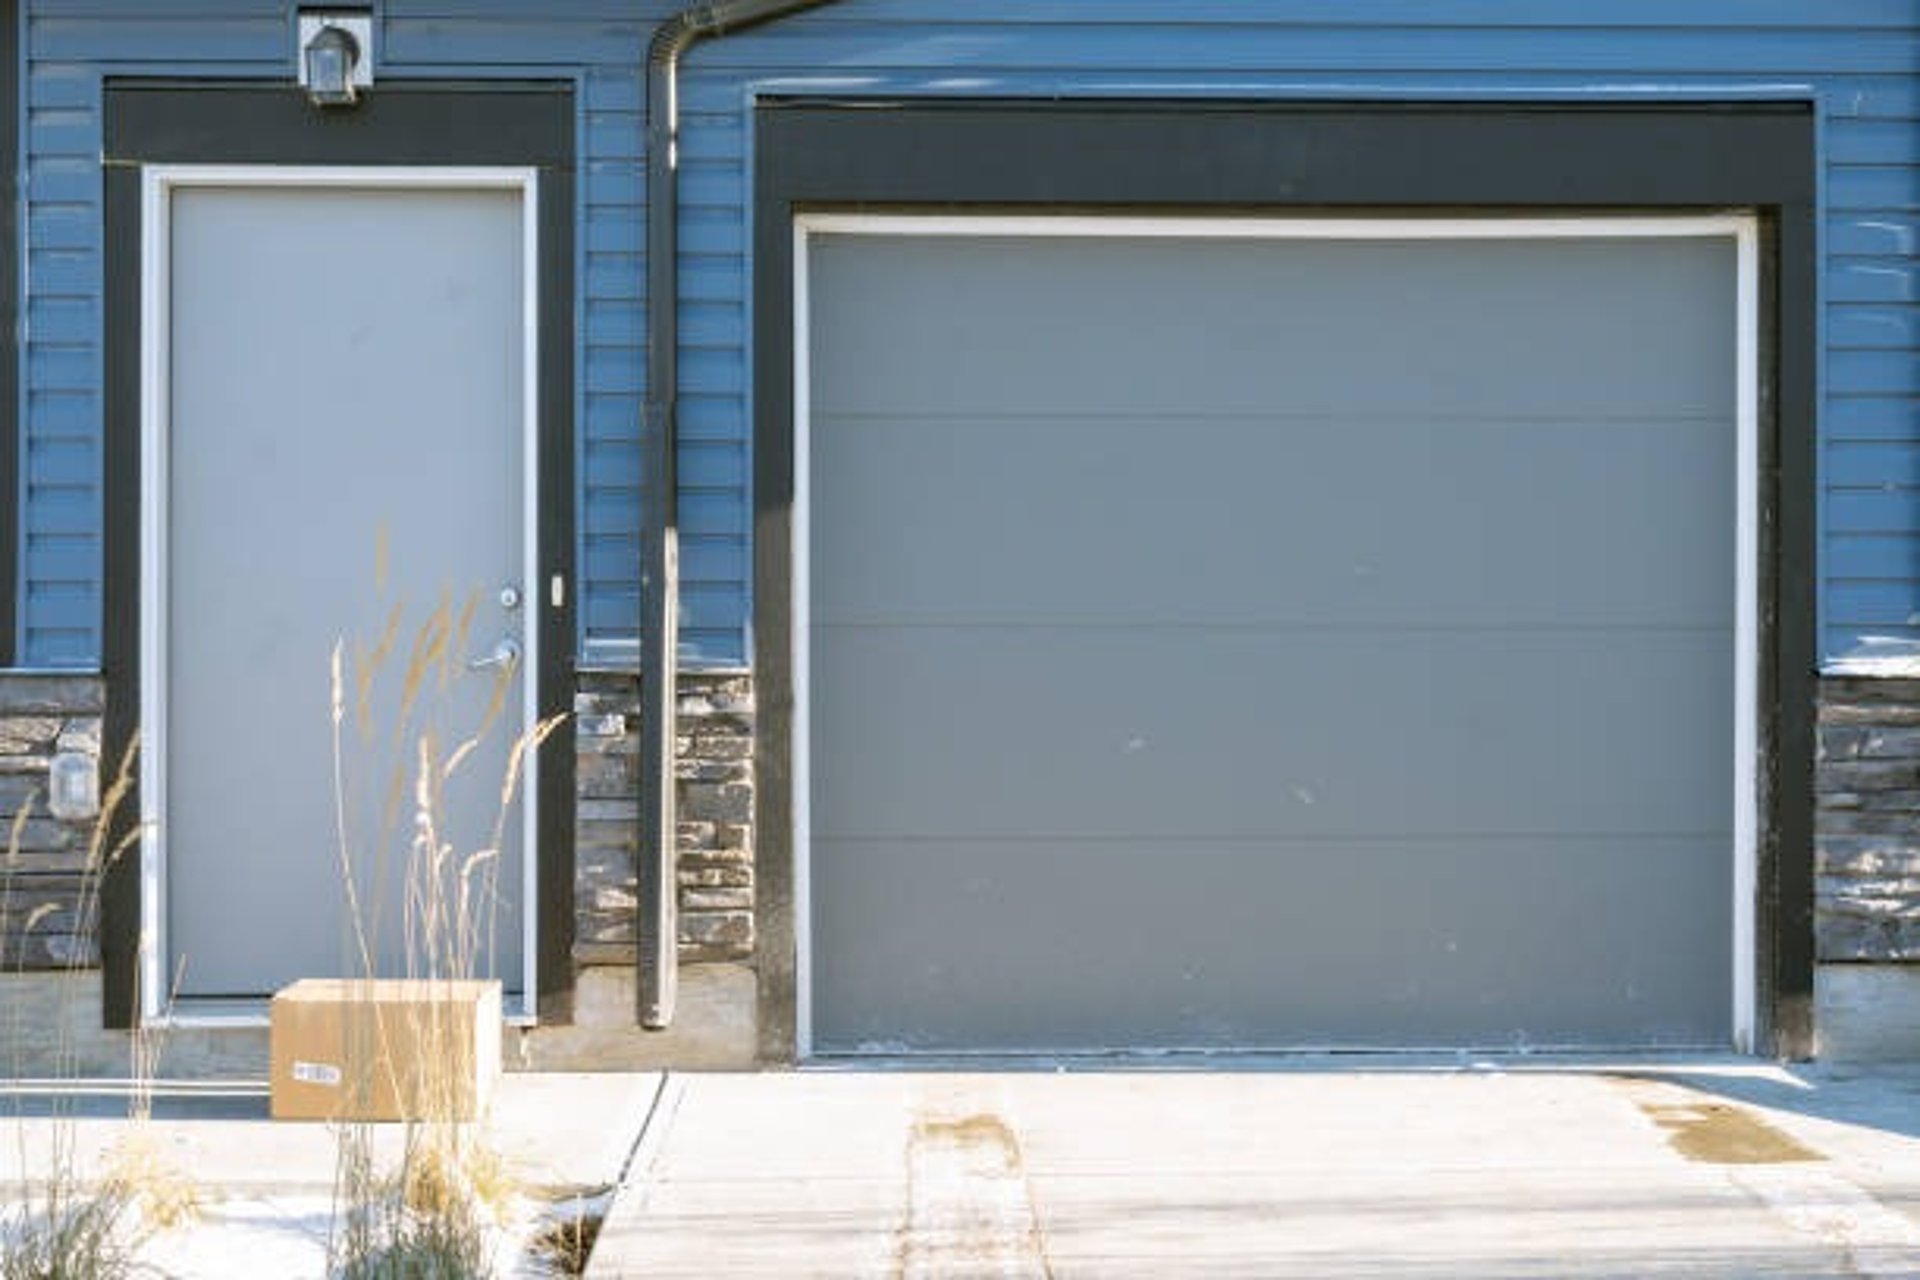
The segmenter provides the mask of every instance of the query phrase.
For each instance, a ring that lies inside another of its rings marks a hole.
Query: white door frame
[[[1041,215],[800,214],[794,218],[794,499],[792,517],[792,766],[797,1055],[802,1061],[812,1055],[813,994],[810,863],[811,700],[809,658],[811,563],[810,513],[811,361],[809,238],[820,233],[885,237],[958,236],[1360,241],[1727,238],[1737,254],[1735,315],[1736,441],[1735,636],[1732,806],[1733,880],[1731,1014],[1734,1052],[1754,1053],[1758,999],[1757,918],[1760,742],[1759,735],[1759,493],[1760,263],[1758,218],[1749,213],[1712,214],[1516,217],[1264,217]]]
[[[165,806],[168,746],[167,633],[171,375],[171,195],[182,188],[420,190],[486,190],[518,193],[522,220],[522,578],[530,599],[539,577],[539,348],[538,171],[531,167],[152,165],[143,169],[141,194],[140,735],[139,753],[141,917],[139,948],[140,1019],[143,1025],[265,1024],[265,1001],[254,1011],[210,1013],[170,1008],[166,896],[168,889]],[[537,1009],[539,752],[524,752],[519,786],[522,848],[522,999],[508,1015],[515,1023],[532,1023]],[[522,720],[518,733],[539,724],[538,684],[541,661],[536,609],[522,610]]]

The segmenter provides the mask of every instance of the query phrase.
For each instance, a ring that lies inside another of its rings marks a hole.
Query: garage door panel
[[[1258,237],[1144,236],[1114,225],[1083,236],[809,233],[806,261],[808,392],[800,442],[807,567],[797,610],[805,628],[807,983],[817,1050],[1727,1045],[1733,1036],[1738,259],[1733,236],[1510,238],[1485,218],[1479,238],[1315,239],[1304,221]]]
[[[818,835],[1063,836],[1574,832],[1725,832],[1729,826],[1731,683],[1724,674],[1724,632],[1285,632],[1183,628],[887,628],[815,629],[813,641],[813,818]],[[1650,745],[1648,724],[1663,725],[1661,741]]]
[[[820,570],[812,615],[821,622],[1044,621],[1530,625],[1724,625],[1732,609],[1731,420],[1490,422],[1202,416],[1183,417],[825,417],[814,425],[813,557]]]
[[[967,414],[1180,412],[1202,391],[1215,410],[1259,413],[1283,403],[1296,412],[1377,415],[1716,416],[1734,365],[1733,332],[1722,303],[1732,295],[1736,256],[1726,240],[1360,241],[1161,240],[1118,236],[1100,238],[816,235],[810,242],[810,283],[818,331],[833,330],[812,367],[818,412],[909,412],[932,405]],[[1511,342],[1488,344],[1489,330],[1505,331]],[[1704,381],[1702,367],[1725,376]]]
[[[812,888],[814,933],[858,940],[816,954],[815,1047],[822,1051],[995,1048],[1083,1050],[1136,1045],[1180,1047],[1723,1045],[1727,1041],[1730,911],[1727,895],[1700,887],[1647,903],[1641,886],[1673,867],[1716,864],[1725,883],[1724,845],[1708,841],[1128,842],[1102,849],[1093,875],[1084,845],[1019,842],[825,842]],[[1500,920],[1499,933],[1459,927],[1474,918]]]

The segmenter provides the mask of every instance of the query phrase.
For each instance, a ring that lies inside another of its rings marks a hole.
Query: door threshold
[[[177,998],[162,1012],[146,1019],[145,1024],[148,1028],[237,1029],[268,1026],[269,1022],[269,997],[235,997]]]
[[[236,1029],[265,1028],[270,1025],[270,996],[252,997],[177,997],[165,1012],[145,1019],[144,1026],[151,1029]],[[502,1025],[518,1029],[531,1029],[538,1025],[537,1018],[521,993],[504,993]]]

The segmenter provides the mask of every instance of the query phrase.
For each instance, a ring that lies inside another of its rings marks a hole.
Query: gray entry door
[[[497,858],[472,856],[492,846],[508,747],[523,728],[523,666],[468,671],[504,641],[525,648],[524,607],[508,607],[503,590],[524,593],[524,211],[520,189],[177,185],[168,196],[168,399],[155,459],[164,459],[163,577],[147,586],[164,622],[164,685],[164,738],[157,743],[165,872],[166,973],[185,997],[258,997],[297,977],[358,975],[365,970],[336,832],[330,655],[340,641],[347,657],[341,737],[348,848],[358,910],[376,967],[396,977],[445,967],[406,919],[407,894],[434,881],[409,863],[435,844],[449,851],[438,872],[450,907],[464,884],[479,931],[464,942],[480,973],[522,989],[523,866],[518,807],[504,824]],[[417,748],[424,733],[441,763],[482,726],[491,726],[436,799],[436,840],[418,845]]]
[[[815,1051],[1730,1045],[1732,1033],[1737,265],[1732,239],[1388,240],[1087,238],[813,234],[809,254],[808,986]]]

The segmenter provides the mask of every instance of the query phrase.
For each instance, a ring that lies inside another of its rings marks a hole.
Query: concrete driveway
[[[1186,1072],[816,1073],[669,1076],[588,1272],[597,1277],[1080,1277],[1920,1276],[1920,1073],[1786,1068],[1731,1062],[1566,1068],[1464,1063],[1354,1071],[1345,1063],[1289,1063],[1276,1070]]]

